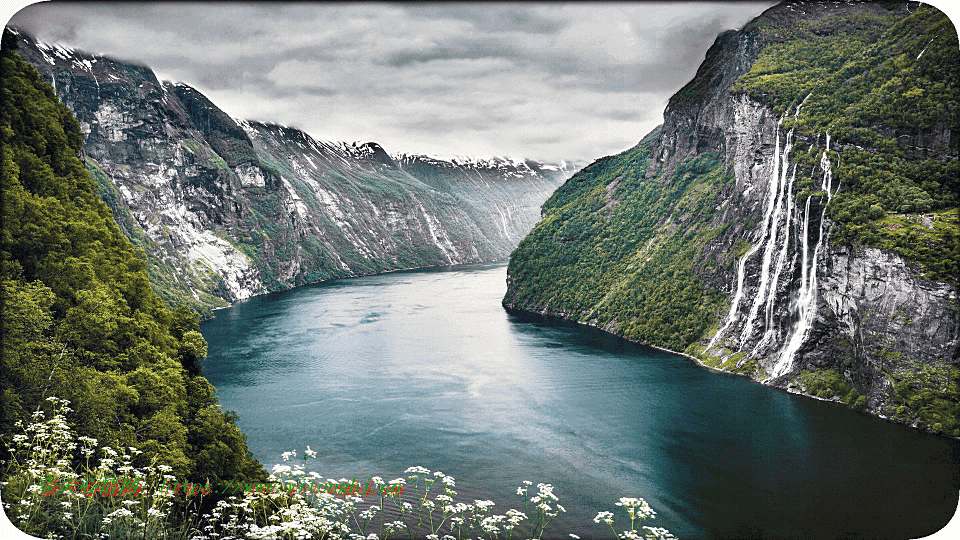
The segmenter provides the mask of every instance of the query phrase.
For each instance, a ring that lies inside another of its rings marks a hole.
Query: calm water
[[[612,538],[611,532],[591,522],[599,510],[619,511],[614,504],[621,496],[643,496],[660,515],[650,524],[667,528],[682,538],[728,538],[919,537],[933,532],[952,518],[960,489],[960,442],[927,435],[837,406],[763,387],[740,377],[710,372],[683,358],[627,343],[591,329],[506,313],[499,303],[505,291],[505,264],[488,264],[349,279],[258,297],[221,311],[201,328],[210,345],[204,373],[219,390],[222,407],[236,411],[254,455],[269,468],[284,451],[310,446],[320,453],[313,469],[330,478],[399,477],[408,466],[420,465],[455,476],[460,500],[492,499],[501,512],[519,505],[515,490],[523,480],[552,483],[567,512],[555,521],[552,537]]]

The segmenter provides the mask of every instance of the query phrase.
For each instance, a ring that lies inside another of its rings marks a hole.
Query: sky
[[[690,80],[719,32],[740,28],[773,2],[707,3],[692,2],[540,3],[466,4],[448,3],[204,3],[44,2],[24,7],[8,22],[43,41],[150,66],[160,79],[192,85],[232,117],[276,123],[298,128],[321,140],[376,141],[388,151],[437,155],[507,156],[556,161],[589,161],[630,148],[659,123],[668,98]]]

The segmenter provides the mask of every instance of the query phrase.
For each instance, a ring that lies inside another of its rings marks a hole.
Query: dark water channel
[[[953,516],[960,490],[960,442],[928,435],[835,405],[766,388],[742,378],[708,371],[681,357],[637,346],[588,328],[506,313],[499,303],[505,290],[505,264],[487,264],[347,279],[254,298],[219,312],[201,328],[210,345],[204,373],[219,390],[222,407],[237,411],[252,451],[268,468],[281,460],[280,452],[310,446],[319,453],[312,469],[329,478],[397,478],[409,466],[419,465],[455,476],[460,500],[492,499],[500,513],[520,503],[515,491],[523,480],[552,483],[566,510],[550,529],[552,537],[613,538],[611,531],[593,523],[597,511],[610,510],[623,519],[614,503],[622,496],[644,497],[660,515],[648,525],[664,526],[681,538],[912,538],[933,533]]]

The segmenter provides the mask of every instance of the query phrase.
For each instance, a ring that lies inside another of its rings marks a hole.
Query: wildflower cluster
[[[493,501],[456,502],[455,478],[420,466],[406,469],[406,476],[386,482],[380,477],[371,478],[362,494],[357,481],[324,479],[319,473],[307,470],[308,461],[317,455],[309,446],[298,463],[296,450],[282,453],[284,462],[273,466],[267,489],[246,489],[217,502],[210,512],[175,513],[172,468],[152,461],[141,467],[132,465],[141,452],[135,448],[117,449],[107,446],[99,447],[96,439],[75,436],[67,424],[68,402],[57,398],[47,398],[52,417],[39,410],[23,433],[12,438],[11,455],[3,488],[4,507],[12,522],[26,533],[47,538],[113,538],[222,540],[259,539],[387,540],[391,538],[423,538],[431,540],[542,538],[552,520],[564,509],[550,484],[525,482],[516,491],[523,499],[523,507],[495,514]],[[630,530],[617,536],[622,539],[640,539],[634,524],[656,515],[642,499],[622,498],[617,504],[626,508],[631,520]],[[668,540],[674,537],[665,529],[643,527],[649,540]],[[212,487],[208,484],[187,489],[197,495],[195,509]],[[602,511],[594,521],[613,525],[613,514]],[[326,490],[302,488],[306,486],[328,486]]]
[[[643,498],[630,498],[622,497],[615,505],[626,508],[630,521],[630,529],[618,534],[613,526],[614,520],[614,513],[607,511],[599,512],[594,519],[595,523],[606,523],[616,536],[622,540],[675,540],[674,536],[665,528],[646,526],[641,527],[646,531],[644,536],[640,535],[636,526],[649,518],[655,518],[656,513]]]
[[[9,449],[12,456],[2,488],[4,509],[11,521],[21,530],[29,534],[51,538],[93,537],[98,538],[165,538],[177,536],[167,519],[173,503],[170,497],[153,489],[148,496],[135,498],[95,497],[96,493],[133,490],[127,494],[138,494],[144,486],[160,486],[171,467],[152,462],[142,467],[133,466],[134,458],[142,452],[132,447],[123,448],[99,447],[96,439],[75,435],[67,424],[65,415],[71,411],[66,400],[51,397],[46,399],[52,418],[40,409],[33,414],[33,422],[26,426],[19,422],[15,425],[25,432],[13,436]],[[128,478],[126,487],[117,478]]]

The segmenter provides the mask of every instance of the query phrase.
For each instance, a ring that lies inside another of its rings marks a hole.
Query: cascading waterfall
[[[796,165],[794,163],[789,184],[787,198],[786,222],[783,228],[783,239],[775,266],[775,271],[770,286],[770,293],[767,297],[765,312],[765,331],[761,340],[753,350],[751,355],[754,355],[773,338],[775,328],[773,322],[773,307],[776,296],[776,290],[779,279],[787,259],[790,235],[790,227],[792,223],[794,212],[793,187],[796,177]]]
[[[789,166],[789,153],[792,147],[793,129],[786,134],[783,150],[780,146],[780,120],[776,133],[773,170],[758,241],[739,259],[736,290],[724,323],[711,339],[705,350],[709,350],[740,318],[739,308],[744,295],[744,285],[747,261],[763,246],[764,250],[757,293],[738,339],[738,352],[751,337],[754,331],[754,324],[761,307],[764,307],[764,335],[750,353],[754,356],[775,338],[774,309],[778,282],[789,258],[789,247],[793,223],[798,222],[800,242],[799,262],[801,271],[800,288],[792,309],[796,309],[797,323],[790,334],[786,345],[773,368],[771,378],[782,375],[792,368],[794,357],[811,329],[816,315],[818,278],[817,261],[825,241],[824,225],[826,204],[821,211],[817,237],[811,247],[810,230],[811,197],[807,198],[802,213],[795,210],[793,187],[796,181],[796,165]],[[820,165],[823,172],[820,189],[827,194],[827,204],[840,187],[834,190],[832,183],[832,170],[829,157],[830,135],[826,133],[826,149],[821,156]],[[791,265],[798,261],[795,254]]]
[[[812,94],[812,92],[808,93],[798,106],[797,106],[794,117],[797,121],[799,118],[800,110],[807,100]]]
[[[770,296],[774,297],[776,283],[770,284],[770,273],[773,254],[777,251],[778,231],[779,223],[785,217],[784,210],[784,193],[786,189],[789,162],[788,158],[792,145],[793,130],[791,129],[787,134],[781,158],[774,163],[776,167],[773,173],[773,179],[776,185],[777,197],[769,232],[764,250],[761,267],[761,278],[757,293],[740,337],[741,346],[749,340],[753,332],[754,321],[759,311],[760,306],[764,305],[768,289],[772,289]],[[787,214],[785,228],[789,225],[789,218]]]
[[[795,355],[812,327],[816,315],[817,297],[817,263],[824,236],[824,220],[827,205],[824,205],[820,218],[818,235],[808,269],[808,241],[810,206],[810,201],[812,197],[808,197],[805,205],[804,216],[804,222],[801,232],[802,242],[801,273],[801,287],[797,299],[796,306],[799,316],[795,329],[781,355],[773,369],[772,377],[777,377],[789,371],[792,367]],[[827,193],[827,204],[832,198],[832,170],[828,155],[830,143],[830,138],[828,133],[826,139],[826,148],[821,157],[820,165],[824,172],[820,188]]]
[[[831,192],[832,184],[832,174],[831,165],[828,156],[830,149],[830,136],[828,132],[826,135],[826,149],[821,157],[820,165],[824,171],[824,175],[822,180],[821,189],[826,191],[828,195],[828,201],[832,196]]]
[[[726,330],[738,319],[738,309],[743,293],[743,286],[745,275],[746,264],[749,259],[761,246],[765,237],[778,193],[779,165],[780,160],[779,131],[782,119],[778,123],[776,131],[774,157],[773,180],[765,207],[763,224],[760,230],[762,236],[740,259],[738,269],[737,288],[724,324],[712,337],[705,350],[709,350]]]

